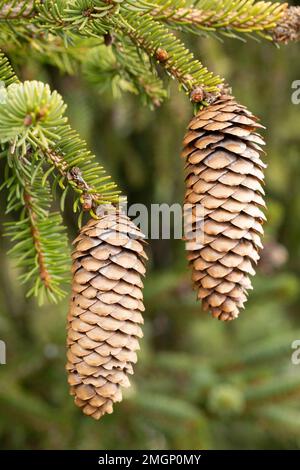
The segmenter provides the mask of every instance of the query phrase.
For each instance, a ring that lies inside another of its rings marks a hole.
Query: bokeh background
[[[69,396],[65,373],[65,327],[68,302],[40,307],[33,301],[24,298],[24,287],[17,282],[17,272],[11,260],[5,255],[10,243],[1,236],[0,259],[0,338],[7,343],[7,365],[0,365],[0,448],[5,449],[287,449],[300,448],[300,366],[292,363],[292,342],[300,338],[300,106],[292,103],[292,82],[300,79],[299,44],[291,44],[278,49],[266,42],[227,40],[223,43],[214,38],[193,38],[185,38],[199,58],[212,70],[227,78],[237,99],[248,106],[266,124],[267,154],[266,189],[269,220],[265,228],[265,248],[247,307],[238,320],[229,324],[218,322],[202,312],[192,292],[183,241],[155,240],[149,242],[149,268],[145,290],[145,335],[131,388],[125,394],[123,402],[115,406],[115,413],[96,422],[80,413]],[[47,81],[62,94],[68,104],[68,114],[73,125],[86,140],[127,195],[130,203],[181,203],[183,196],[183,163],[179,157],[182,137],[192,112],[188,99],[171,86],[170,99],[154,112],[142,106],[138,97],[126,95],[115,101],[109,93],[101,94],[81,77],[62,76],[53,66],[39,64],[31,57],[13,58],[22,78]],[[76,233],[76,222],[70,208],[64,213],[71,239]],[[5,199],[2,195],[0,220],[4,219]]]

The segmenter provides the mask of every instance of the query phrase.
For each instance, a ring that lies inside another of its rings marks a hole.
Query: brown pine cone
[[[112,413],[114,403],[122,400],[121,387],[130,387],[128,375],[133,373],[133,365],[137,360],[136,352],[139,348],[139,339],[143,336],[141,328],[143,321],[142,313],[144,309],[142,292],[143,284],[141,278],[145,273],[144,259],[147,258],[144,251],[141,232],[127,216],[118,212],[113,208],[109,208],[99,220],[90,220],[81,230],[80,234],[74,241],[76,246],[73,256],[73,271],[72,298],[68,316],[67,355],[68,359],[67,368],[71,394],[75,396],[75,404],[83,409],[84,413],[98,419],[106,413]]]
[[[249,276],[256,274],[253,267],[259,259],[258,249],[262,247],[260,237],[263,233],[262,224],[265,218],[261,208],[265,207],[263,196],[264,192],[262,186],[264,177],[263,170],[266,166],[261,159],[263,139],[255,132],[257,128],[264,128],[246,108],[238,104],[232,96],[222,95],[215,103],[200,111],[190,122],[184,141],[183,157],[186,158],[186,192],[185,196],[186,212],[190,212],[185,221],[189,228],[186,232],[188,258],[192,271],[192,279],[205,311],[210,310],[213,316],[222,320],[231,320],[237,317],[246,300],[247,290],[252,288]]]
[[[300,6],[291,6],[286,9],[280,20],[272,31],[273,35],[273,40],[278,43],[282,43],[286,44],[291,41],[300,41]]]

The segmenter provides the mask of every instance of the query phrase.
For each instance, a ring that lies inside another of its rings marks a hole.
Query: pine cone
[[[113,403],[121,401],[122,397],[121,387],[130,387],[128,375],[133,373],[133,365],[137,360],[136,351],[140,348],[138,339],[143,336],[141,326],[143,319],[141,312],[144,311],[142,290],[143,284],[141,278],[145,272],[143,259],[146,259],[140,230],[124,215],[114,209],[106,211],[100,220],[90,220],[81,230],[80,234],[75,240],[76,247],[73,256],[73,273],[72,296],[68,318],[67,355],[68,359],[67,368],[71,394],[75,396],[75,402],[86,414],[98,419],[106,413],[113,413]]]
[[[273,40],[278,43],[282,43],[286,44],[291,41],[300,41],[300,6],[291,6],[287,8],[281,18],[272,32],[273,34]]]
[[[232,96],[222,95],[215,103],[199,112],[190,122],[184,141],[183,157],[186,158],[186,185],[185,204],[189,205],[190,213],[186,220],[189,229],[186,233],[188,258],[192,271],[192,279],[205,311],[210,310],[213,316],[222,320],[231,320],[237,317],[246,300],[247,290],[252,288],[249,276],[256,274],[253,267],[259,259],[258,251],[262,247],[260,237],[263,233],[262,224],[265,218],[261,208],[265,207],[262,184],[264,179],[263,170],[266,166],[260,158],[264,141],[254,130],[264,127],[257,123],[257,119],[243,106],[239,105]]]

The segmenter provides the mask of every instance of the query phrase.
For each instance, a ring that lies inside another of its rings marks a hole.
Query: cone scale
[[[250,275],[255,275],[254,267],[259,258],[259,251],[262,247],[261,240],[263,233],[262,225],[265,219],[263,211],[265,206],[263,185],[265,164],[261,159],[263,140],[256,130],[263,127],[245,107],[238,104],[232,96],[223,95],[215,103],[200,111],[190,122],[183,143],[184,147],[182,155],[186,161],[186,181],[185,204],[191,208],[189,220],[189,230],[186,237],[187,256],[192,272],[193,285],[205,311],[210,311],[213,317],[226,321],[236,319],[247,300],[247,293],[251,287]]]
[[[74,240],[72,297],[68,314],[67,353],[67,369],[70,392],[74,397],[75,404],[80,407],[85,414],[97,419],[107,413],[112,413],[114,403],[122,400],[122,387],[130,387],[128,376],[133,373],[133,366],[137,360],[136,352],[139,348],[139,340],[143,335],[141,328],[143,321],[142,313],[144,309],[142,292],[143,286],[142,277],[145,273],[144,263],[146,256],[144,251],[143,236],[140,231],[126,215],[119,213],[114,207],[104,211],[99,220],[90,220],[81,230],[79,236]]]

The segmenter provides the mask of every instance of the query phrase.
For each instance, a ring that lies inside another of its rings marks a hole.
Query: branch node
[[[164,63],[169,59],[169,55],[167,51],[166,50],[162,48],[158,48],[155,53],[155,57],[160,63]]]
[[[191,91],[190,96],[190,100],[195,103],[197,103],[202,102],[205,96],[205,94],[203,89],[201,86],[197,86]]]

